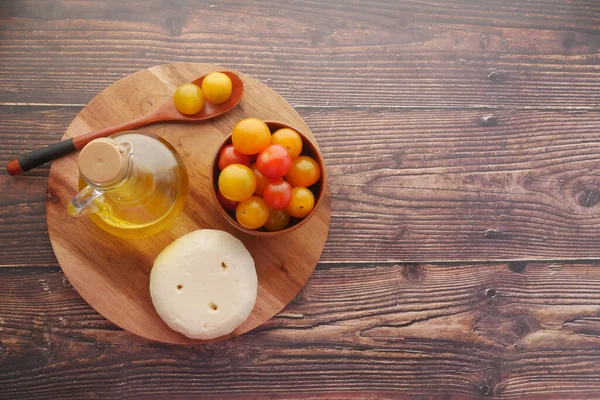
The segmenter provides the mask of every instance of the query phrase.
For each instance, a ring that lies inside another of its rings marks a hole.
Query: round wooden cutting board
[[[103,316],[122,328],[148,339],[171,343],[201,343],[203,341],[190,339],[172,330],[163,322],[154,309],[149,292],[149,274],[156,256],[175,239],[194,230],[206,228],[225,230],[237,237],[245,244],[255,260],[259,284],[256,304],[250,317],[230,335],[218,339],[239,335],[259,326],[284,308],[296,295],[306,282],[317,264],[325,244],[330,220],[330,194],[328,185],[316,214],[302,227],[275,238],[257,238],[240,232],[223,219],[211,197],[211,164],[216,151],[238,121],[249,116],[287,123],[303,133],[316,145],[313,135],[301,118],[283,98],[260,82],[246,75],[239,74],[245,86],[244,97],[238,106],[222,116],[204,122],[190,123],[163,123],[144,127],[139,130],[158,135],[172,144],[183,158],[189,173],[190,191],[185,208],[170,228],[154,236],[140,239],[122,239],[102,231],[88,217],[74,218],[67,215],[66,206],[76,193],[78,184],[77,153],[53,161],[49,177],[47,203],[47,224],[52,245],[64,273],[83,298]],[[149,112],[171,97],[177,87],[210,72],[224,69],[215,65],[182,63],[155,67],[135,73],[111,85],[90,102],[74,119],[63,138],[73,137],[138,117]]]

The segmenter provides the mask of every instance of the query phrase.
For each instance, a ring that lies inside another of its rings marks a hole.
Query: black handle
[[[23,172],[32,169],[55,159],[73,152],[76,150],[73,139],[67,139],[40,149],[35,150],[27,154],[22,155],[17,158],[20,168]]]

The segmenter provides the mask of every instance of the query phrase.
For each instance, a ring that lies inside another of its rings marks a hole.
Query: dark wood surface
[[[317,269],[299,296],[281,314],[254,331],[238,338],[204,346],[171,346],[146,341],[113,326],[88,306],[70,286],[52,252],[45,222],[47,166],[17,178],[0,171],[0,399],[153,398],[239,398],[374,398],[600,398],[600,163],[600,4],[597,0],[291,1],[115,1],[1,0],[0,5],[0,162],[59,139],[80,109],[106,86],[139,69],[177,61],[218,63],[256,77],[286,98],[305,120],[319,142],[327,162],[332,192],[332,220],[327,245]]]

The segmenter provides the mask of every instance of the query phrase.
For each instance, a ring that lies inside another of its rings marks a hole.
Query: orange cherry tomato
[[[263,226],[265,230],[270,232],[279,231],[285,229],[289,225],[291,217],[285,210],[275,210],[271,209],[270,212],[269,218]]]
[[[242,226],[248,229],[257,229],[263,226],[267,221],[269,217],[269,209],[268,207],[262,198],[256,196],[253,196],[239,203],[236,209],[236,219]]]
[[[201,111],[204,106],[204,96],[201,89],[196,85],[189,82],[178,87],[174,95],[174,103],[177,110],[183,114],[192,115]]]
[[[278,144],[285,148],[289,152],[292,159],[294,159],[298,157],[302,151],[303,145],[302,139],[298,133],[292,129],[286,128],[282,128],[273,133],[271,140],[271,144]]]
[[[233,145],[229,145],[224,147],[219,157],[218,166],[221,171],[227,166],[233,164],[241,164],[246,166],[250,166],[250,156],[241,153],[236,150]]]
[[[256,179],[256,187],[254,193],[254,195],[260,196],[262,197],[265,186],[271,181],[267,178],[262,175],[262,174],[259,170],[256,164],[252,164],[250,168],[254,174]]]
[[[307,156],[300,156],[293,160],[290,168],[288,172],[285,176],[285,179],[294,187],[308,187],[317,182],[320,178],[320,169],[318,163],[313,159]]]
[[[255,190],[256,186],[256,179],[254,174],[249,167],[239,164],[233,164],[224,168],[221,172],[218,179],[218,187],[223,196],[229,200],[237,202],[241,202],[251,197]]]
[[[238,122],[233,129],[232,138],[232,142],[236,150],[244,154],[250,155],[258,153],[270,144],[271,134],[267,125],[259,119],[255,118],[247,118]]]
[[[286,211],[292,216],[298,218],[303,218],[307,216],[313,210],[315,201],[313,193],[309,189],[302,187],[296,187],[292,189],[292,196],[290,202],[286,208]]]

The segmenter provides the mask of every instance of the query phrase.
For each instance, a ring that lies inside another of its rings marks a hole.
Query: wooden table
[[[250,334],[206,346],[175,346],[149,342],[119,329],[92,310],[71,287],[57,263],[48,239],[45,216],[47,166],[17,178],[0,171],[0,399],[162,398],[306,397],[531,398],[596,398],[600,397],[600,5],[597,0],[291,1],[112,1],[4,0],[0,4],[0,160],[2,165],[18,154],[58,140],[76,114],[102,89],[124,76],[150,66],[179,61],[217,63],[254,76],[276,90],[294,106],[314,132],[324,152],[331,180],[333,213],[328,242],[316,271],[300,294],[283,312]]]

